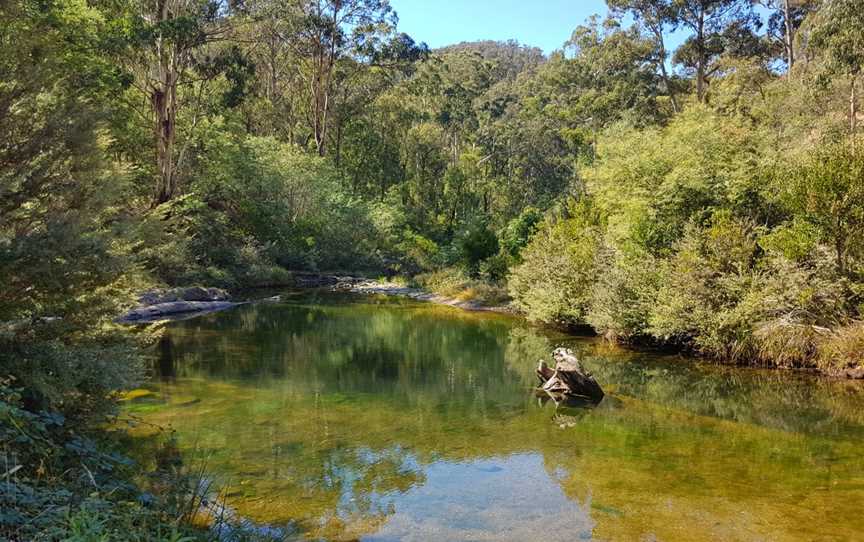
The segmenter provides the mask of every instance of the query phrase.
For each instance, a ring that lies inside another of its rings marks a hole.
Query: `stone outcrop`
[[[228,309],[246,303],[239,303],[227,301],[174,301],[172,302],[160,303],[132,309],[115,321],[119,323],[145,323],[168,319],[184,314],[213,312]]]
[[[139,302],[142,307],[168,303],[185,301],[188,302],[224,302],[230,300],[230,296],[227,291],[217,288],[209,288],[195,286],[191,287],[164,289],[156,289],[145,292],[139,296]]]
[[[164,289],[156,289],[145,292],[139,296],[139,307],[134,308],[115,320],[119,323],[136,324],[154,322],[163,320],[182,319],[186,317],[233,308],[247,302],[238,302],[230,301],[230,295],[224,290],[216,288],[194,287]]]

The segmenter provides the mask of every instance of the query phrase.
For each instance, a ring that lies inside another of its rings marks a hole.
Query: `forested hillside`
[[[143,289],[156,285],[207,285],[234,289],[292,285],[292,272],[307,271],[412,277],[430,289],[469,290],[495,299],[507,294],[531,321],[588,326],[615,341],[678,347],[725,361],[783,367],[816,367],[832,374],[857,374],[864,365],[864,116],[859,110],[864,64],[864,0],[608,0],[611,16],[587,20],[551,55],[517,41],[462,43],[435,50],[399,31],[397,14],[386,0],[11,0],[0,4],[0,314],[2,444],[9,467],[0,503],[0,523],[25,537],[75,524],[74,507],[50,506],[77,494],[98,504],[125,498],[131,511],[125,529],[163,529],[160,513],[136,508],[128,476],[100,452],[103,423],[114,405],[104,397],[131,386],[141,373],[141,334],[133,338],[108,322]],[[668,46],[671,33],[687,36],[677,48]]]

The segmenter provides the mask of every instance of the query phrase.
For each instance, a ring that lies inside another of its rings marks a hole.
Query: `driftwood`
[[[554,369],[541,360],[537,370],[537,374],[541,385],[538,391],[549,395],[556,403],[563,402],[587,402],[597,404],[604,398],[604,392],[593,376],[583,368],[572,351],[568,349],[558,348],[553,353],[553,358],[556,363]]]

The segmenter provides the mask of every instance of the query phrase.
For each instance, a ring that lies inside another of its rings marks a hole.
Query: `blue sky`
[[[473,41],[483,39],[501,40],[516,39],[521,43],[540,47],[547,53],[559,48],[568,40],[574,29],[593,14],[605,15],[607,11],[605,0],[390,0],[391,5],[399,15],[399,30],[407,33],[418,42],[423,41],[433,48],[464,41]],[[683,31],[667,39],[667,48],[672,51],[687,36]]]
[[[399,15],[399,30],[407,33],[417,41],[424,41],[432,48],[454,43],[484,39],[502,40],[515,39],[524,44],[538,46],[548,53],[562,46],[570,36],[574,28],[596,13],[606,14],[605,0],[395,0],[391,0],[391,5]]]

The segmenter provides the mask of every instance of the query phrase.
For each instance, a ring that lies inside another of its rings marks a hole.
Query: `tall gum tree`
[[[823,51],[827,57],[830,71],[848,77],[850,86],[849,101],[849,122],[850,132],[854,135],[857,130],[858,118],[858,81],[864,68],[864,0],[827,0],[817,15],[810,37],[810,44],[818,50]]]
[[[787,69],[791,72],[796,60],[795,39],[798,31],[807,15],[816,9],[818,3],[814,0],[755,0],[755,3],[760,5],[769,10],[767,34],[775,43],[779,43],[782,47]]]
[[[680,25],[691,31],[691,35],[677,50],[674,57],[676,62],[694,70],[697,100],[701,103],[706,102],[708,80],[712,74],[711,61],[723,52],[722,33],[733,24],[746,24],[751,11],[750,1],[740,0],[673,0],[671,6],[674,11],[674,18]]]
[[[607,0],[607,4],[613,14],[618,17],[628,14],[632,16],[636,22],[645,28],[655,41],[657,49],[656,62],[658,70],[675,113],[679,113],[680,109],[676,95],[666,64],[668,53],[665,43],[666,28],[674,29],[677,23],[675,11],[670,0]]]
[[[299,0],[296,5],[300,12],[291,28],[283,37],[294,49],[301,80],[305,83],[308,96],[307,121],[311,128],[310,136],[314,141],[315,149],[320,156],[325,156],[327,152],[328,132],[338,90],[338,64],[343,60],[361,55],[364,47],[378,36],[392,32],[397,20],[388,0]]]
[[[188,103],[181,98],[180,90],[184,85],[199,84],[199,92],[189,93],[200,98],[204,77],[197,77],[194,72],[195,67],[207,61],[205,50],[209,44],[225,39],[229,32],[228,17],[229,7],[220,0],[140,0],[133,3],[129,18],[127,44],[121,58],[134,79],[133,85],[147,98],[155,148],[156,182],[153,204],[158,205],[169,201],[178,191],[178,174],[185,155],[185,146],[177,149],[178,112]]]

